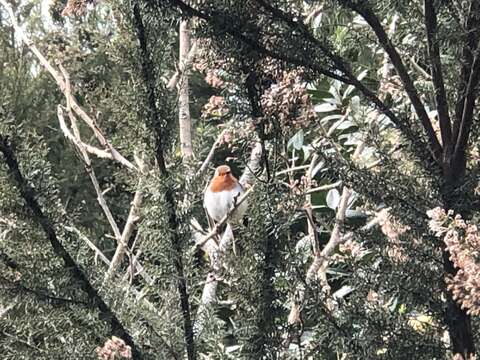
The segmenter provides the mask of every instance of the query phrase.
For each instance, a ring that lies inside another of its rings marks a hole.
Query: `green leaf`
[[[360,110],[360,100],[359,96],[353,96],[350,103],[350,107],[353,113],[353,114],[357,114]]]
[[[308,146],[302,146],[302,150],[304,155],[304,161],[306,161],[309,157],[311,152],[311,148]]]
[[[368,217],[365,212],[357,210],[353,210],[347,209],[345,214],[347,218],[352,219],[364,219]]]
[[[334,210],[338,207],[340,200],[340,196],[341,198],[339,191],[336,189],[331,189],[328,193],[326,198],[326,202],[328,207]]]
[[[302,129],[301,129],[288,141],[287,148],[292,149],[290,148],[294,148],[296,150],[302,150],[302,147],[304,143],[304,133]]]
[[[337,110],[337,106],[333,104],[329,103],[325,103],[317,105],[314,108],[315,112],[320,113],[329,112]]]

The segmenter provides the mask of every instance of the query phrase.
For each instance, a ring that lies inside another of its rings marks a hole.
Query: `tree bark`
[[[180,75],[178,94],[179,124],[180,142],[182,157],[186,160],[189,158],[193,157],[192,139],[191,120],[189,105],[189,92],[188,69],[184,64],[186,63],[190,48],[190,41],[189,20],[182,20],[180,24],[179,37],[179,53]]]
[[[475,354],[475,347],[470,315],[454,300],[451,292],[447,289],[445,284],[445,290],[447,301],[444,317],[450,335],[452,350],[454,354],[461,354],[465,360],[469,359],[471,355]],[[462,202],[458,195],[458,190],[461,185],[466,169],[466,162],[465,153],[463,156],[453,159],[453,161],[444,165],[444,184],[442,192],[444,208],[447,211],[451,209],[465,217],[465,209],[458,207]],[[451,277],[455,276],[458,270],[450,259],[450,254],[444,246],[443,251],[443,265],[446,276]]]

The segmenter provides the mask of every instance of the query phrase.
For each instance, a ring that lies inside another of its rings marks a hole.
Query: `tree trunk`
[[[445,312],[445,322],[448,327],[451,343],[452,352],[455,354],[461,354],[464,359],[469,359],[470,356],[475,354],[475,347],[470,317],[453,298],[451,292],[446,289],[447,306]],[[462,204],[461,195],[458,190],[463,181],[466,169],[466,159],[465,154],[462,154],[444,166],[444,174],[443,201],[445,210],[453,209],[455,213],[459,213],[464,217],[469,215],[459,206]],[[446,248],[444,248],[443,257],[443,265],[446,276],[451,277],[455,276],[458,270],[454,265],[450,259],[450,254]]]
[[[184,20],[180,22],[179,39],[179,59],[180,75],[178,95],[179,95],[178,101],[179,115],[179,127],[181,151],[183,158],[186,159],[193,157],[191,119],[189,105],[189,93],[188,70],[186,64],[188,55],[190,48],[190,35],[188,23],[188,20]]]

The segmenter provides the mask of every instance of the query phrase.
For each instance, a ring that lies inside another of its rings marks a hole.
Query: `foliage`
[[[3,358],[446,359],[474,355],[470,345],[460,346],[457,329],[471,330],[467,337],[478,342],[477,230],[478,110],[474,101],[465,146],[449,148],[423,8],[432,2],[436,13],[436,44],[439,46],[448,116],[453,127],[469,110],[465,66],[473,64],[476,43],[468,31],[473,0],[449,3],[425,1],[10,1],[27,35],[57,69],[60,62],[70,75],[73,96],[109,142],[102,148],[92,128],[78,120],[79,135],[84,142],[111,152],[121,153],[136,169],[128,169],[112,158],[92,158],[91,166],[59,127],[57,105],[69,115],[69,100],[10,26],[7,13],[0,4],[0,139],[17,157],[19,168],[47,220],[42,221],[24,195],[13,168],[0,153],[0,346]],[[261,144],[261,170],[254,174],[245,224],[233,227],[235,253],[230,249],[220,258],[194,242],[208,229],[201,195],[215,166],[227,163],[235,174],[248,173],[253,144]],[[189,76],[194,159],[181,159],[176,91],[167,85],[174,76]],[[188,18],[198,48],[190,69],[178,75],[178,23]],[[107,307],[102,309],[48,241],[45,221]],[[120,244],[99,201],[103,195],[121,234],[131,220],[134,228],[126,244],[126,254],[111,277],[105,276]],[[370,24],[374,13],[400,56],[400,65]],[[142,194],[139,216],[132,220],[130,208],[136,194]],[[212,304],[203,297],[213,273],[216,290]],[[324,258],[320,255],[338,234],[339,243]],[[315,261],[323,261],[313,280],[307,276]],[[206,172],[199,169],[211,149],[215,150]],[[92,169],[99,184],[100,195],[91,184]],[[342,188],[353,190],[346,200]]]

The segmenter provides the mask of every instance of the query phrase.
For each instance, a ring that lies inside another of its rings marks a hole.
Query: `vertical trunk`
[[[188,55],[190,48],[190,36],[188,24],[188,20],[182,20],[180,24],[179,37],[179,64],[180,70],[178,107],[179,109],[179,126],[180,138],[181,152],[184,159],[192,158],[193,154],[191,134],[191,118],[189,108],[189,93],[188,70],[186,64]]]
[[[470,317],[453,298],[451,291],[446,291],[447,305],[445,312],[445,322],[448,327],[451,343],[452,350],[454,354],[461,354],[464,359],[469,359],[469,356],[475,354],[475,347]],[[458,193],[458,189],[461,184],[465,174],[466,166],[466,158],[464,153],[453,159],[451,163],[444,166],[444,177],[443,200],[445,210],[452,209],[457,213],[461,213],[463,216],[467,214],[462,214],[463,210],[459,208],[460,201]],[[458,270],[454,265],[450,259],[450,253],[444,248],[443,257],[443,263],[446,276],[455,276]]]
[[[166,215],[168,219],[168,223],[172,252],[172,261],[175,272],[176,281],[183,321],[184,336],[188,360],[196,360],[197,358],[193,333],[193,329],[187,284],[184,268],[183,259],[184,250],[181,235],[179,231],[180,221],[177,215],[176,208],[176,203],[173,190],[169,185],[165,190]],[[149,123],[155,135],[155,151],[157,163],[161,177],[166,180],[171,176],[167,168],[164,154],[165,150],[164,128],[161,126],[160,115],[156,103],[157,95],[155,90],[154,73],[154,66],[151,60],[147,38],[139,3],[135,2],[133,6],[133,20],[138,40],[140,46],[141,74],[147,90],[147,100],[150,118]]]

